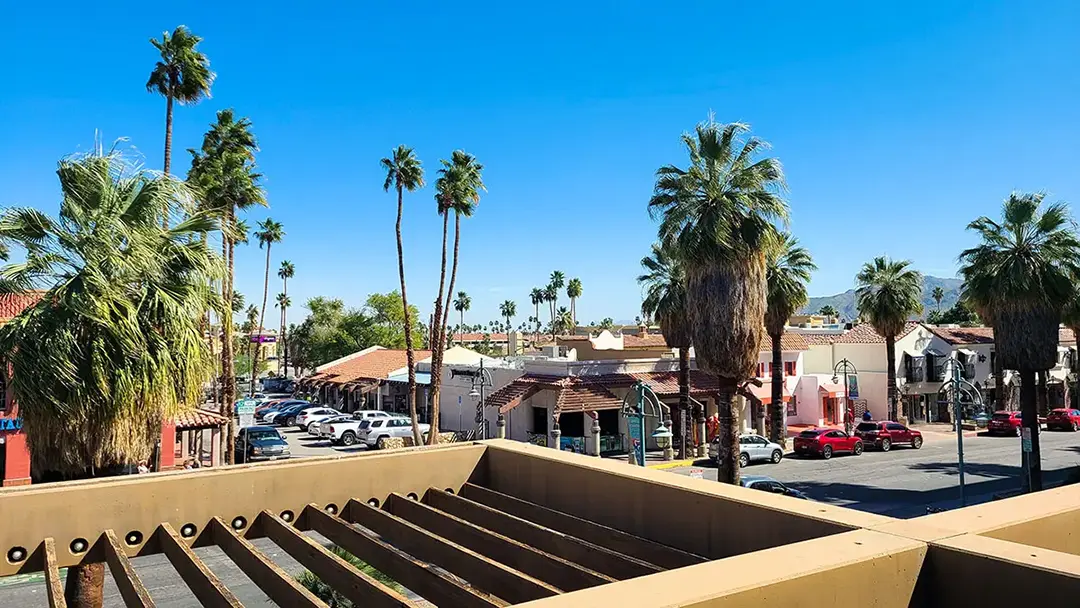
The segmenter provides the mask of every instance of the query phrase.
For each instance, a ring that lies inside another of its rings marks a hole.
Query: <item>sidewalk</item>
[[[658,450],[646,452],[646,467],[661,470],[679,467],[692,466],[698,463],[704,464],[708,462],[708,457],[696,458],[678,459],[677,454],[675,460],[667,461],[663,460],[663,451]],[[615,454],[608,456],[604,456],[604,458],[624,462],[628,462],[630,457],[626,454]]]

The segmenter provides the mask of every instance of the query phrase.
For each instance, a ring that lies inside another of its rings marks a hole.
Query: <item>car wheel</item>
[[[891,438],[886,438],[882,440],[881,447],[882,452],[888,452],[891,448]]]
[[[853,448],[853,454],[857,456],[862,454],[864,448],[863,443],[860,441],[856,442]]]
[[[822,448],[822,457],[827,460],[831,458],[833,453],[833,450],[831,446],[827,445]]]
[[[1074,432],[1080,430],[1080,423],[1074,422],[1073,422],[1071,426],[1071,431]]]
[[[385,449],[387,437],[379,437],[376,443],[376,447],[379,449]]]
[[[741,453],[739,457],[739,467],[744,468],[748,466],[750,462],[750,459],[747,453]]]
[[[920,449],[922,445],[923,441],[922,436],[916,436],[912,438],[911,446],[915,449]]]
[[[296,418],[293,416],[291,416],[287,418],[285,422],[285,426],[294,426],[296,422]]]
[[[771,459],[772,464],[778,464],[783,459],[783,454],[781,450],[777,449],[772,452]]]
[[[353,446],[356,442],[356,435],[351,431],[347,431],[342,434],[341,440],[341,444],[345,446]]]

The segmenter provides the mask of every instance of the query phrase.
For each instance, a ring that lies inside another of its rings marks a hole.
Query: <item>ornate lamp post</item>
[[[844,358],[834,366],[834,375],[832,379],[834,384],[838,382],[838,376],[842,374],[845,398],[845,405],[846,409],[845,420],[845,430],[849,435],[853,432],[855,412],[852,397],[857,398],[858,396],[857,391],[853,396],[850,392],[849,374],[855,374],[857,378],[858,371],[853,363]]]
[[[627,419],[628,434],[630,438],[629,462],[633,465],[645,466],[645,453],[644,420],[647,416],[659,419],[660,423],[651,435],[663,452],[664,461],[674,460],[674,452],[671,441],[673,436],[671,431],[672,421],[669,407],[662,403],[655,393],[642,382],[638,380],[624,398],[621,410],[622,415]],[[650,407],[654,413],[647,413]]]
[[[451,376],[460,375],[471,377],[471,390],[468,396],[477,400],[475,420],[476,425],[476,435],[488,440],[487,431],[488,427],[486,423],[483,410],[485,399],[485,389],[493,386],[493,380],[489,371],[484,368],[482,358],[478,370],[451,370]],[[503,414],[500,410],[497,421],[497,438],[505,438],[505,422]]]
[[[964,466],[962,421],[963,417],[963,406],[961,402],[961,396],[965,393],[976,410],[981,409],[982,405],[982,399],[981,392],[971,383],[962,377],[963,367],[957,359],[946,357],[944,367],[952,366],[951,378],[943,384],[938,393],[939,397],[939,403],[948,403],[947,394],[943,398],[943,393],[951,392],[952,397],[953,415],[957,436],[958,464],[960,498],[962,507],[966,505]]]

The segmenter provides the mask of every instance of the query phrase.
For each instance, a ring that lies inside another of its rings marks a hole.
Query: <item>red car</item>
[[[854,435],[860,438],[867,445],[871,445],[885,452],[889,451],[893,445],[902,444],[907,444],[916,449],[922,448],[923,438],[920,431],[914,430],[896,422],[888,421],[869,421],[860,423],[856,428]]]
[[[804,431],[794,438],[794,450],[797,455],[819,455],[825,459],[831,458],[834,453],[849,452],[855,455],[860,455],[863,451],[864,444],[860,438],[848,434],[843,431],[829,428],[817,428]]]
[[[1080,430],[1080,410],[1064,408],[1059,408],[1051,411],[1047,417],[1047,430],[1052,430],[1059,429],[1073,431]]]
[[[993,415],[987,426],[987,430],[989,434],[995,434],[1021,436],[1021,413],[1018,411],[997,411]]]

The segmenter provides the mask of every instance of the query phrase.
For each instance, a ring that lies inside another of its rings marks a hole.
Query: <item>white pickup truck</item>
[[[322,434],[328,436],[332,445],[338,445],[351,446],[356,444],[360,435],[359,429],[360,423],[364,420],[397,418],[402,416],[378,410],[360,410],[352,413],[352,418],[344,422],[336,422],[322,428]]]

